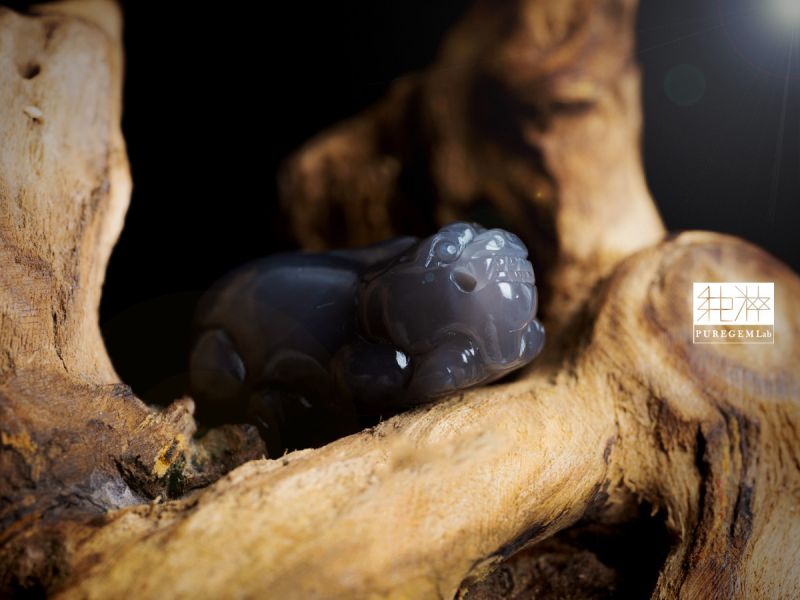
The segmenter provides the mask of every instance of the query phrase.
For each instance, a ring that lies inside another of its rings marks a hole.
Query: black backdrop
[[[126,80],[123,123],[135,188],[125,227],[111,260],[102,299],[101,322],[110,354],[121,377],[146,401],[166,402],[184,391],[191,311],[199,293],[224,272],[249,259],[291,246],[275,213],[276,195],[275,174],[281,160],[317,131],[360,110],[381,97],[394,78],[432,62],[441,36],[469,5],[465,0],[399,0],[375,2],[246,3],[203,10],[197,3],[125,1]],[[756,18],[731,0],[644,0],[637,25],[638,56],[642,65],[645,115],[644,157],[649,183],[669,229],[709,229],[734,233],[758,243],[800,269],[800,248],[795,231],[800,213],[800,73],[777,42],[773,57],[754,42]]]

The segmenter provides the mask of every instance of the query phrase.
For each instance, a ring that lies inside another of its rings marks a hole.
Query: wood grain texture
[[[479,2],[445,40],[440,60],[429,71],[400,82],[380,105],[314,139],[288,162],[281,181],[295,231],[308,248],[362,242],[481,213],[512,224],[530,246],[542,281],[549,340],[544,354],[515,380],[481,388],[402,415],[318,449],[262,460],[263,447],[247,427],[224,427],[196,441],[191,399],[183,399],[161,412],[140,402],[113,372],[97,328],[97,308],[106,261],[121,225],[131,186],[119,127],[121,74],[120,17],[113,2],[82,0],[36,9],[30,16],[0,11],[0,138],[0,249],[0,587],[4,593],[49,592],[64,598],[141,597],[414,598],[510,596],[509,580],[552,597],[609,592],[616,576],[591,554],[552,538],[580,520],[613,528],[615,521],[646,506],[662,517],[669,545],[652,589],[655,598],[774,598],[800,595],[800,373],[800,278],[779,261],[744,241],[705,231],[666,236],[644,182],[639,155],[638,75],[631,59],[635,3],[625,0]],[[691,282],[774,280],[776,289],[776,344],[771,346],[692,345]],[[578,557],[588,579],[571,585],[558,566]]]
[[[544,313],[552,324],[564,322],[585,299],[588,292],[622,257],[659,240],[665,231],[645,185],[639,149],[641,112],[638,69],[633,61],[633,28],[637,3],[631,0],[512,1],[500,3],[479,0],[445,38],[439,59],[426,72],[399,80],[383,101],[363,114],[322,133],[286,161],[281,180],[284,201],[299,239],[309,249],[376,241],[398,233],[427,234],[434,226],[465,218],[514,229],[531,250],[539,282],[544,285]]]
[[[190,444],[195,429],[192,400],[181,400],[162,412],[146,407],[116,376],[106,353],[98,325],[98,308],[107,259],[121,229],[130,194],[130,176],[120,128],[122,60],[119,11],[113,3],[96,0],[43,5],[25,16],[0,8],[0,310],[0,582],[5,589],[30,590],[48,586],[65,575],[71,542],[64,532],[70,519],[86,520],[106,511],[207,483],[218,475],[221,465],[209,465],[209,456],[244,444],[243,456],[256,457],[264,452],[254,433],[230,428],[216,433],[203,446]]]

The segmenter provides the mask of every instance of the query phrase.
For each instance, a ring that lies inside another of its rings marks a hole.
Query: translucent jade
[[[537,296],[533,267],[527,259],[527,249],[517,236],[502,229],[486,229],[476,224],[459,222],[448,225],[427,239],[397,238],[365,248],[318,253],[294,253],[275,255],[246,265],[220,280],[201,300],[196,319],[197,334],[190,361],[191,383],[201,413],[221,421],[248,419],[258,423],[272,456],[288,448],[314,446],[356,429],[359,417],[390,414],[453,392],[492,381],[530,362],[543,348],[545,333],[537,318]]]

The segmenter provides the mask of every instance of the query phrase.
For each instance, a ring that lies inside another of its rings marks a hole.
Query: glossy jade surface
[[[457,222],[422,240],[398,238],[361,249],[275,255],[244,266],[222,279],[201,299],[196,318],[196,338],[190,359],[191,385],[201,414],[221,422],[248,419],[258,424],[272,456],[286,448],[314,446],[355,430],[360,416],[390,415],[400,410],[469,387],[492,381],[532,361],[542,349],[546,334],[536,318],[537,296],[533,267],[527,259],[527,249],[516,235],[501,229],[486,229],[476,224]]]

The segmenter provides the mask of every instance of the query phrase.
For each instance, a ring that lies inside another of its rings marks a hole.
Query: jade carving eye
[[[460,248],[459,248],[458,244],[446,239],[444,239],[437,242],[434,247],[434,254],[440,261],[448,263],[453,261],[458,257]]]

